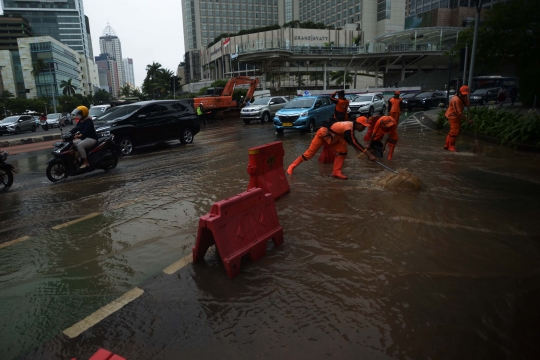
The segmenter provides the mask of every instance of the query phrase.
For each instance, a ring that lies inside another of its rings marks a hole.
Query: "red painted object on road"
[[[230,198],[218,202],[213,205],[209,214],[200,217],[196,244],[193,248],[193,263],[203,259],[209,247],[215,244],[222,260],[228,276],[233,279],[240,272],[241,258],[248,254],[251,260],[255,261],[266,254],[266,247],[268,240],[272,239],[275,246],[283,245],[283,229],[279,223],[273,197],[270,193],[266,193],[260,188],[253,188]]]
[[[279,141],[248,149],[249,163],[247,168],[247,172],[250,176],[248,190],[254,188],[259,188],[263,189],[265,193],[271,193],[275,200],[290,192],[290,188],[283,166],[284,151],[282,142]]]
[[[378,119],[382,116],[372,116],[368,118],[368,123],[369,121],[370,125],[367,129],[366,133],[364,137],[364,141],[370,141],[373,132],[373,128]]]
[[[318,161],[325,164],[329,163],[333,163],[336,157],[336,151],[330,147],[327,143],[324,143],[323,148],[323,150],[320,155]]]
[[[109,351],[105,349],[101,348],[88,360],[126,360],[125,358],[115,354],[110,351]],[[74,358],[70,360],[76,360],[76,358]]]

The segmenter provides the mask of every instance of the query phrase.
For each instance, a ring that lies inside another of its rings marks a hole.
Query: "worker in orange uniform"
[[[403,105],[402,100],[400,97],[400,91],[395,91],[394,93],[394,97],[389,99],[388,104],[388,115],[392,117],[398,123],[400,122],[399,121]]]
[[[389,148],[388,160],[392,160],[394,150],[398,140],[397,127],[397,121],[393,117],[389,116],[381,116],[377,121],[374,126],[373,131],[370,142],[367,147],[374,150],[376,155],[381,159],[385,151],[387,143]],[[387,135],[384,143],[383,142],[385,135]]]
[[[341,179],[347,179],[347,177],[340,172],[347,155],[347,144],[360,151],[366,154],[370,160],[375,161],[376,158],[364,148],[354,136],[354,131],[363,131],[369,124],[366,117],[362,116],[352,122],[348,121],[334,122],[329,128],[325,127],[321,127],[317,132],[308,149],[305,153],[297,158],[287,169],[287,174],[292,175],[296,166],[312,158],[323,145],[326,141],[337,153],[333,168],[332,176]]]
[[[344,90],[340,90],[333,93],[330,98],[332,102],[336,104],[334,115],[334,118],[338,121],[346,121],[348,120],[348,116],[349,100],[346,99]],[[337,94],[338,98],[336,99],[335,97]]]
[[[445,114],[445,116],[448,120],[450,124],[450,131],[446,137],[446,141],[444,149],[454,152],[458,152],[455,146],[456,139],[460,131],[461,123],[463,119],[467,121],[470,124],[474,123],[464,113],[464,108],[470,106],[467,96],[470,92],[469,86],[463,85],[459,90],[456,95],[450,100],[448,109]]]

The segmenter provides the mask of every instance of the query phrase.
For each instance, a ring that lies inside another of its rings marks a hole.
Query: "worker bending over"
[[[397,121],[393,117],[389,116],[383,116],[378,119],[373,128],[371,139],[367,147],[374,150],[377,157],[382,158],[384,152],[388,143],[389,149],[388,160],[392,160],[394,149],[396,145],[398,140],[397,127]],[[385,135],[388,135],[385,140],[384,139]]]
[[[287,169],[287,174],[292,175],[295,168],[299,164],[312,158],[323,145],[326,142],[336,151],[337,155],[334,162],[332,176],[341,179],[348,179],[342,174],[341,170],[347,154],[347,144],[351,145],[354,149],[362,152],[366,154],[370,160],[374,161],[377,159],[363,147],[355,137],[354,131],[363,131],[369,124],[365,116],[361,116],[353,122],[347,121],[335,122],[329,127],[321,127],[317,132],[309,147],[305,153],[297,158]]]
[[[333,117],[338,121],[346,121],[348,120],[348,116],[349,100],[346,99],[344,90],[340,90],[333,93],[330,98],[332,102],[336,104],[335,111]],[[335,97],[337,93],[338,98],[336,99]]]
[[[458,152],[455,146],[456,139],[460,131],[461,123],[464,118],[469,124],[474,123],[464,113],[464,108],[470,106],[467,96],[470,92],[469,86],[463,85],[459,90],[456,95],[450,100],[448,108],[444,116],[448,119],[450,126],[450,131],[446,137],[446,141],[444,149],[454,152]]]
[[[397,123],[399,123],[399,119],[401,114],[403,105],[402,100],[400,97],[400,91],[395,91],[394,96],[394,97],[389,99],[388,104],[388,115],[392,117],[396,122]]]

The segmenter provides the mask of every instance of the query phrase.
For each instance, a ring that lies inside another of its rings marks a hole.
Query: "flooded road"
[[[445,135],[406,121],[399,126],[400,139],[392,161],[382,160],[385,164],[418,177],[422,183],[421,191],[402,191],[385,187],[386,170],[355,156],[351,148],[343,170],[348,180],[331,179],[332,164],[320,165],[315,158],[298,166],[289,178],[291,192],[275,204],[284,235],[284,245],[275,249],[269,241],[267,255],[255,263],[246,260],[238,277],[229,280],[214,250],[208,252],[204,263],[188,264],[172,276],[161,272],[170,265],[190,254],[196,239],[199,216],[206,215],[213,203],[246,190],[248,148],[279,140],[283,141],[287,166],[308,148],[312,135],[293,133],[277,136],[271,125],[244,125],[238,120],[205,127],[190,146],[175,144],[141,149],[136,156],[121,159],[117,168],[107,173],[98,171],[54,185],[45,178],[48,150],[14,156],[8,160],[19,170],[11,190],[0,196],[0,359],[11,359],[27,353],[27,358],[87,358],[101,346],[129,359],[242,357],[267,358],[429,358],[522,359],[537,357],[536,343],[540,336],[540,239],[539,233],[540,157],[484,143],[481,157],[468,152],[475,140],[460,137],[457,154],[442,150]],[[71,341],[60,333],[135,287],[145,290],[141,297]]]

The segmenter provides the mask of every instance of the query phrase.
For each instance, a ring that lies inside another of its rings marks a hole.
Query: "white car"
[[[63,115],[60,113],[52,113],[46,115],[47,117],[47,125],[49,125],[51,127],[58,127],[63,126]]]
[[[383,114],[386,110],[386,106],[384,98],[382,93],[368,93],[357,95],[349,104],[349,113],[355,115],[364,115],[371,116],[377,112]]]
[[[108,105],[97,105],[90,107],[89,112],[89,116],[90,116],[92,120],[94,120],[98,117],[104,114],[105,111],[111,107],[111,106],[107,104]]]

